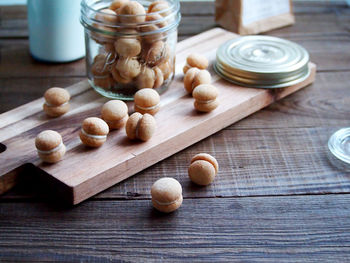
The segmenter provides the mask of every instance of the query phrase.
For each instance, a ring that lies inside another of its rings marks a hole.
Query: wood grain
[[[165,176],[175,177],[182,185],[184,190],[183,195],[187,198],[254,196],[274,196],[289,195],[346,193],[350,191],[349,173],[333,165],[326,146],[328,138],[338,127],[326,128],[292,128],[264,129],[246,129],[224,130],[182,151],[120,183],[96,196],[93,200],[120,199],[139,199],[150,198],[149,190],[154,181]],[[207,187],[198,187],[190,182],[187,171],[190,160],[197,152],[206,152],[216,157],[220,166],[220,171],[213,184]],[[40,200],[47,197],[47,193],[39,188],[45,188],[44,184],[34,181],[23,185],[3,196],[0,200],[22,200],[28,198],[35,200]],[[25,176],[31,178],[32,174],[26,171]]]
[[[1,90],[0,103],[0,113],[2,113],[37,99],[43,96],[44,92],[50,87],[66,87],[74,84],[86,78],[79,77],[47,77],[43,76],[43,77],[34,78],[30,77],[6,77],[0,78],[0,86]]]
[[[258,112],[228,128],[229,129],[256,129],[273,128],[324,127],[337,126],[346,127],[350,125],[349,120],[350,110],[347,106],[350,102],[350,93],[348,92],[350,80],[350,73],[346,72],[317,72],[315,84],[306,89],[300,91],[291,96],[265,108]],[[40,97],[48,87],[55,86],[65,87],[75,83],[83,78],[60,78],[44,77],[42,78],[0,78],[1,95],[0,98],[0,108],[3,111],[17,107]]]
[[[348,47],[346,39],[350,31],[349,15],[350,9],[335,1],[293,3],[297,22],[294,26],[275,30],[268,34],[292,39],[317,51],[312,53],[313,59],[324,64],[322,70],[318,72],[315,84],[288,97],[163,161],[72,209],[65,209],[48,202],[48,196],[37,192],[43,186],[32,180],[33,171],[27,169],[24,178],[29,180],[0,198],[0,262],[111,262],[215,262],[350,262],[349,239],[349,194],[339,194],[349,189],[349,173],[338,171],[328,162],[325,143],[331,133],[339,127],[349,126],[349,90]],[[11,10],[7,7],[0,7],[0,76],[4,69],[7,73],[0,77],[0,113],[39,98],[46,88],[52,85],[67,86],[84,76],[84,61],[61,65],[42,65],[31,60],[27,52],[28,48],[25,8],[16,6]],[[156,178],[170,175],[178,178],[184,187],[185,201],[180,210],[170,215],[161,215],[152,210],[149,200],[134,200],[149,198],[149,187]],[[199,188],[189,183],[186,172],[187,164],[192,155],[201,151],[206,151],[220,158],[220,173],[214,184],[207,188]],[[194,3],[182,4],[183,20],[179,30],[181,40],[213,24],[214,5],[207,2]],[[260,184],[273,187],[260,192],[273,197],[245,197],[258,193]],[[268,165],[277,168],[267,173]],[[229,198],[241,194],[241,198]],[[294,194],[299,196],[284,196]]]
[[[349,261],[350,224],[349,195],[274,197],[185,199],[181,208],[173,214],[163,215],[152,209],[150,200],[114,201],[104,201],[86,202],[72,209],[67,209],[49,206],[44,203],[1,203],[0,209],[1,231],[0,248],[0,261],[88,261],[99,262],[120,260],[138,262],[226,261],[231,262],[253,261],[266,262],[276,261],[281,262],[314,262],[318,261],[345,262]]]
[[[99,116],[100,108],[105,99],[97,97],[86,82],[67,88],[75,95],[72,89],[79,90],[77,99],[73,100],[72,111],[61,118],[51,120],[45,117],[41,111],[42,99],[35,102],[29,107],[23,105],[22,110],[14,110],[17,114],[28,113],[28,116],[22,115],[17,120],[10,111],[2,115],[3,126],[0,133],[0,140],[6,145],[7,149],[0,157],[2,169],[2,175],[25,163],[32,163],[63,184],[67,190],[69,202],[76,204],[148,167],[161,160],[216,132],[229,125],[313,82],[315,75],[315,67],[312,65],[312,75],[302,83],[284,89],[272,90],[253,89],[241,88],[230,84],[213,75],[213,83],[219,88],[221,105],[218,109],[209,114],[198,114],[193,110],[192,99],[184,92],[181,72],[176,76],[169,92],[162,96],[162,110],[156,117],[158,127],[153,140],[142,144],[136,144],[126,140],[124,132],[111,133],[108,142],[100,148],[89,151],[81,145],[78,135],[81,121],[88,116]],[[178,67],[181,68],[185,63],[186,56],[195,50],[204,54],[213,62],[215,58],[215,48],[220,44],[235,36],[221,29],[213,29],[182,42],[178,44],[177,55]],[[46,165],[41,163],[33,146],[33,140],[39,130],[52,129],[61,132],[68,150],[65,160],[54,165]],[[173,123],[182,123],[174,129],[169,129]],[[95,160],[99,165],[91,165],[91,160]],[[37,109],[31,113],[27,109]]]
[[[287,128],[310,127],[345,127],[350,126],[350,110],[347,106],[350,102],[350,95],[349,91],[350,76],[349,72],[318,72],[316,76],[316,80],[314,84],[307,89],[304,89],[291,96],[256,113],[249,118],[243,120],[233,126],[228,129],[242,129]]]
[[[319,65],[319,70],[349,70],[349,57],[348,52],[342,51],[350,49],[349,31],[350,17],[350,10],[341,5],[335,3],[329,4],[321,4],[317,5],[313,4],[295,3],[296,19],[296,24],[293,26],[268,32],[268,34],[284,37],[297,42],[305,46],[309,51],[314,62]],[[48,64],[35,62],[29,55],[28,48],[27,33],[23,33],[26,28],[26,12],[25,8],[16,6],[17,7],[0,7],[0,72],[0,77],[38,77],[49,76],[53,77],[62,76],[70,76],[81,77],[85,76],[85,64],[84,60],[66,64]],[[204,8],[202,3],[183,3],[182,12],[183,18],[179,28],[179,36],[181,40],[186,37],[196,34],[215,26],[213,15],[214,9],[214,5],[206,2]],[[2,64],[1,61],[7,62]]]
[[[36,62],[30,57],[28,50],[28,44],[27,40],[0,40],[0,53],[1,51],[0,61],[6,61],[6,63],[0,63],[0,78],[14,78],[45,77],[81,77],[85,76],[85,63],[84,59],[72,63],[64,64],[48,64]],[[329,35],[319,34],[318,35],[300,36],[301,35],[291,36],[285,36],[285,38],[296,42],[302,45],[309,51],[311,59],[318,65],[318,71],[337,71],[341,70],[346,71],[350,70],[350,54],[343,50],[350,50],[350,34]],[[203,32],[199,30],[197,33]]]
[[[350,95],[347,91],[350,78],[348,72],[330,72],[328,73],[318,73],[315,84],[254,114],[227,128],[227,130],[219,133],[146,170],[102,193],[96,197],[97,199],[112,198],[128,199],[133,198],[143,198],[149,194],[148,190],[155,180],[164,176],[173,176],[189,189],[188,197],[221,196],[237,196],[303,194],[310,192],[317,193],[340,193],[349,191],[348,176],[346,172],[334,168],[328,161],[326,144],[329,137],[337,128],[350,126],[348,105],[350,101]],[[229,157],[235,161],[236,166],[222,165],[219,180],[228,186],[218,187],[221,183],[193,192],[193,185],[189,185],[186,169],[192,155],[203,151],[211,153],[224,162]],[[1,197],[7,199],[39,198],[43,196],[37,193],[39,189],[32,184],[27,184]],[[254,164],[246,166],[241,165],[242,156],[247,156],[251,154],[258,161],[259,165]],[[264,191],[258,187],[261,182],[257,178],[261,178],[269,185]],[[291,160],[296,160],[299,165],[295,166],[290,164]],[[265,145],[264,149],[257,150],[258,145]],[[224,147],[228,140],[232,147]],[[236,172],[237,176],[230,174],[233,168]],[[282,145],[277,144],[284,137]],[[236,147],[236,141],[240,146],[238,151]],[[273,167],[271,174],[267,168]],[[288,163],[281,159],[282,154]],[[274,162],[279,162],[278,168]],[[283,176],[278,174],[283,170]],[[294,156],[299,151],[298,157]],[[30,172],[25,174],[30,177]],[[294,150],[290,150],[291,144]],[[272,182],[278,186],[273,186]],[[250,187],[246,188],[247,183]]]
[[[301,2],[294,3],[294,10],[296,17],[296,23],[294,26],[272,31],[271,33],[286,34],[291,34],[330,33],[348,32],[349,26],[349,10],[344,4],[333,1],[331,2],[321,2],[316,4],[308,2],[300,3]],[[198,2],[189,2],[181,2],[181,13],[183,18],[179,30],[180,35],[194,35],[215,25],[214,16],[215,8],[214,3],[208,2],[204,3]],[[28,38],[26,7],[23,6],[0,6],[0,38]]]
[[[43,63],[35,60],[30,56],[29,49],[29,41],[26,39],[0,39],[0,77],[7,78],[32,77],[86,77],[85,64],[85,59],[81,59],[77,61],[69,63],[53,64],[55,63]]]
[[[159,178],[165,176],[175,177],[184,186],[184,196],[189,198],[247,196],[283,195],[345,193],[350,191],[349,173],[334,166],[328,155],[327,142],[329,137],[338,127],[326,128],[274,129],[238,130],[224,130],[215,135],[144,171],[116,186],[100,194],[95,198],[149,198],[149,190],[153,182]],[[190,160],[197,152],[206,152],[213,155],[219,160],[220,172],[214,183],[208,187],[197,187],[190,182],[187,171]]]

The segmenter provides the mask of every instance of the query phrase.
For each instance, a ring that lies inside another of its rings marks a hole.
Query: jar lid
[[[215,69],[218,74],[228,81],[245,86],[261,88],[278,88],[290,86],[305,80],[309,76],[310,72],[308,65],[309,59],[309,54],[303,47],[293,42],[275,37],[265,36],[246,36],[233,39],[228,41],[219,47],[217,51]]]
[[[330,151],[333,155],[335,157],[342,162],[347,165],[350,165],[350,128],[344,128],[335,132],[330,138],[328,142],[328,147]]]

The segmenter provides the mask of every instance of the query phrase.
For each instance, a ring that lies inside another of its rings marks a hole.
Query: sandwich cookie
[[[117,13],[117,14],[119,13],[119,9],[126,3],[130,1],[128,0],[115,0],[110,4],[109,9],[110,9]]]
[[[210,84],[211,82],[211,77],[210,73],[206,70],[200,70],[196,68],[190,68],[186,73],[184,77],[184,88],[185,88],[187,92],[191,94],[193,92],[194,88],[202,84]]]
[[[159,1],[155,1],[150,4],[147,11],[149,13],[160,13],[163,17],[167,17],[165,16],[169,15],[169,6],[167,1],[161,0]]]
[[[121,15],[119,19],[121,23],[130,24],[134,24],[141,23],[145,22],[146,12],[144,8],[139,2],[135,1],[130,1],[121,5],[121,6],[118,10],[118,14]]]
[[[204,84],[197,86],[193,91],[192,96],[193,96],[195,100],[194,105],[195,109],[201,112],[208,112],[212,111],[217,108],[219,104],[219,100],[217,99],[218,95],[218,91],[216,87],[212,85],[208,84]]]
[[[160,211],[166,213],[172,212],[178,209],[181,205],[183,201],[182,192],[182,188],[180,184],[176,179],[168,177],[164,177],[156,181],[153,185],[151,189],[152,203],[155,208]]]
[[[57,117],[62,115],[69,111],[70,105],[69,106],[70,95],[68,91],[62,88],[54,87],[47,90],[44,95],[45,101],[43,105],[43,109],[45,113],[49,116],[53,117]]]
[[[212,156],[208,154],[204,153],[199,153],[192,158],[191,163],[188,170],[188,174],[192,182],[193,182],[199,185],[208,185],[213,181],[215,177],[218,172],[219,166],[217,160]]]
[[[163,73],[160,68],[156,67],[151,68],[147,66],[142,66],[140,73],[137,77],[136,80],[137,88],[140,89],[156,89],[160,87],[163,83],[164,82],[164,78]]]
[[[158,93],[158,92],[153,89],[145,88],[146,89],[142,89],[135,93],[134,98],[134,107],[135,111],[140,113],[143,114],[147,113],[153,115],[154,115],[159,111],[160,107],[160,97]]]
[[[186,61],[186,65],[183,68],[183,73],[185,74],[190,68],[207,69],[209,64],[208,59],[205,57],[201,55],[197,54],[191,54],[187,57]]]
[[[105,22],[110,24],[114,24],[118,23],[118,18],[116,12],[110,9],[103,9],[96,12],[95,19],[98,21]]]
[[[137,139],[139,139],[143,141],[148,141],[153,135],[156,129],[156,122],[153,116],[147,113],[143,115],[138,112],[134,112],[129,118],[126,124],[126,133],[128,138],[132,140]]]
[[[141,44],[139,40],[138,39],[129,37],[130,38],[122,37],[117,40],[116,41],[114,44],[115,49],[118,55],[121,57],[127,58],[128,57],[134,57],[138,55],[141,51]]]
[[[127,79],[131,79],[139,75],[139,74],[141,70],[141,66],[139,62],[136,58],[121,58],[117,61],[116,66],[115,66],[119,73],[122,78]]]
[[[93,79],[94,85],[105,89],[109,89],[114,85],[114,81],[112,76],[110,72],[110,67],[108,64],[109,57],[104,54],[100,54],[96,56],[95,57],[93,63],[91,67],[91,73],[93,77]]]
[[[108,125],[111,131],[113,129],[118,129],[122,128],[126,124],[128,117],[128,109],[127,104],[120,100],[110,100],[103,105],[102,108],[101,112],[102,118]]]
[[[161,71],[163,75],[163,79],[166,80],[172,75],[174,67],[173,66],[173,61],[169,56],[168,60],[164,61],[163,61],[159,64],[157,66]]]
[[[52,130],[45,130],[38,134],[35,140],[35,146],[36,146],[39,157],[45,162],[50,163],[55,163],[61,160],[64,155],[66,151],[66,147],[63,143],[61,135],[57,132]]]
[[[109,127],[105,121],[99,118],[95,117],[89,117],[84,120],[82,124],[82,128],[79,135],[82,142],[84,144],[91,147],[99,147],[105,142],[107,138],[107,134],[109,133]]]

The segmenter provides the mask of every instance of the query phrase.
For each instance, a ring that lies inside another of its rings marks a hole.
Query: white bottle
[[[85,48],[83,28],[79,21],[80,15],[80,0],[27,0],[29,36],[30,49],[31,55],[36,59],[51,62],[69,62],[81,58],[85,56]]]

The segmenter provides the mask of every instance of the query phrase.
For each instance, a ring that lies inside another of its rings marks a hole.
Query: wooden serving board
[[[106,143],[98,149],[91,149],[81,144],[78,134],[81,128],[81,123],[86,117],[95,116],[100,116],[101,107],[107,100],[94,92],[89,86],[87,81],[83,81],[67,88],[72,96],[71,101],[71,111],[59,118],[48,118],[42,111],[43,98],[34,101],[0,115],[0,139],[1,145],[0,152],[6,148],[0,155],[0,194],[11,188],[16,182],[20,173],[25,174],[26,169],[34,169],[41,178],[46,179],[48,184],[53,184],[55,190],[71,203],[76,204],[154,164],[215,133],[235,122],[304,87],[313,82],[315,78],[316,66],[310,62],[311,73],[310,77],[301,83],[287,88],[270,90],[247,88],[240,87],[229,83],[219,78],[210,67],[214,85],[218,86],[220,105],[215,111],[206,114],[195,112],[193,105],[193,98],[186,94],[182,80],[183,76],[182,69],[187,55],[194,52],[204,54],[213,64],[217,47],[224,42],[238,36],[222,29],[216,28],[180,42],[177,46],[177,65],[175,78],[168,91],[161,96],[161,109],[155,117],[158,125],[155,135],[147,142],[139,142],[131,141],[126,137],[124,129],[110,132]],[[63,160],[55,164],[43,164],[38,157],[34,143],[37,133],[47,129],[59,131],[67,148],[67,152]],[[133,109],[133,103],[129,102],[129,114]]]

